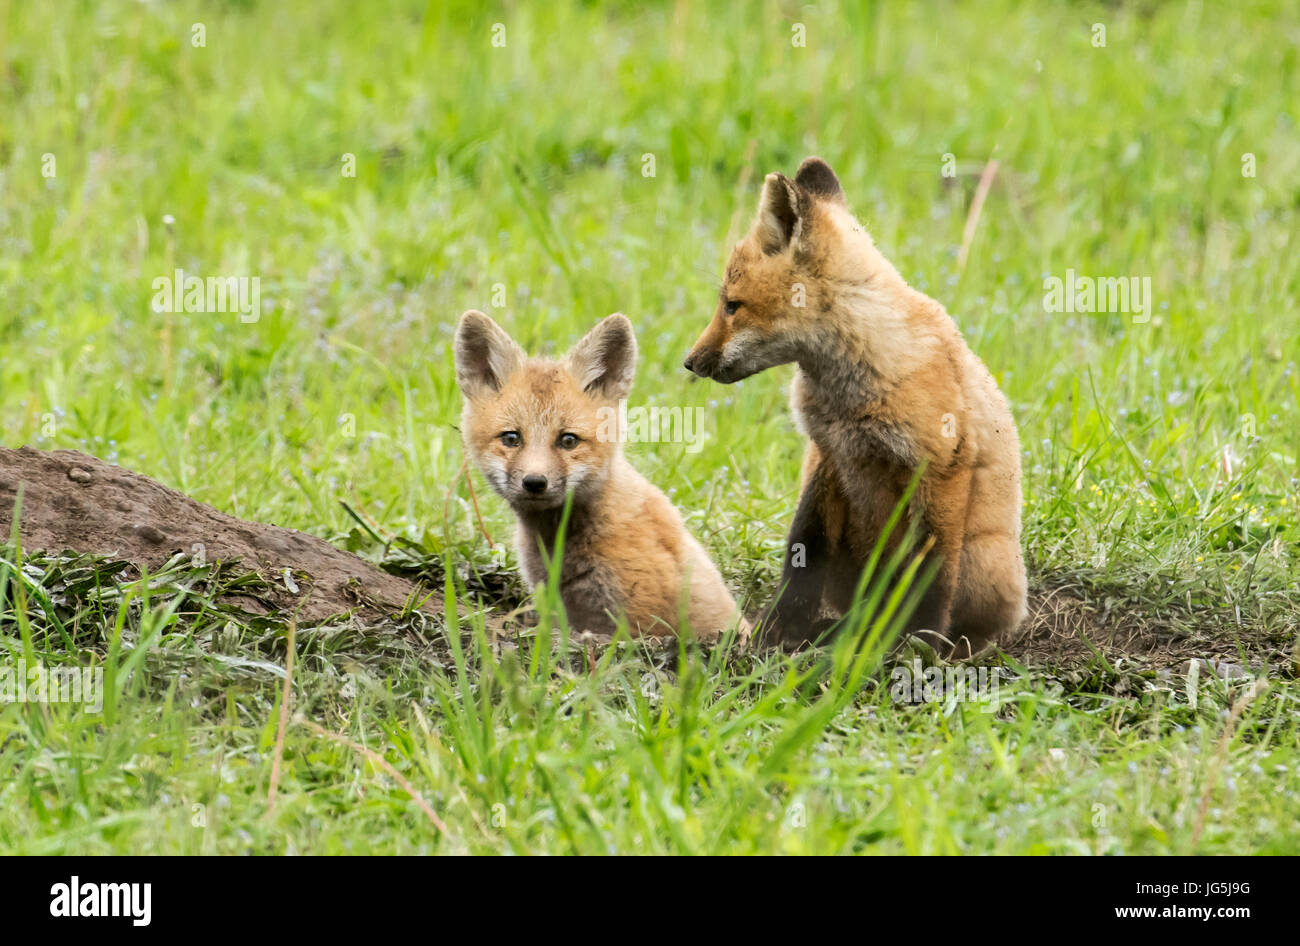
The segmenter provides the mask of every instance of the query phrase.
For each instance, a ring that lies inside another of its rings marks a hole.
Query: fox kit
[[[719,573],[700,544],[688,532],[674,506],[623,457],[618,405],[631,388],[637,351],[632,325],[621,313],[606,317],[560,361],[532,359],[489,317],[473,309],[462,315],[455,336],[456,377],[466,401],[461,425],[466,449],[492,487],[510,504],[518,519],[518,555],[525,581],[532,587],[548,579],[547,561],[553,554],[567,496],[573,495],[559,573],[559,593],[571,626],[577,630],[612,634],[619,616],[625,616],[632,634],[663,635],[677,633],[681,615],[700,638],[713,639],[736,620],[737,608]]]
[[[793,180],[777,173],[767,175],[755,224],[731,252],[715,314],[684,364],[698,375],[729,384],[776,365],[797,363],[790,400],[801,430],[810,438],[802,473],[802,495],[789,536],[780,595],[766,615],[764,633],[790,647],[813,638],[823,607],[841,616],[850,606],[858,578],[891,513],[919,469],[922,473],[903,520],[887,542],[895,548],[906,526],[914,527],[939,559],[938,568],[907,629],[924,633],[951,657],[970,656],[1017,626],[1025,614],[1026,580],[1020,544],[1021,489],[1018,435],[1005,398],[940,303],[909,287],[849,211],[838,177],[823,160],[806,158]]]

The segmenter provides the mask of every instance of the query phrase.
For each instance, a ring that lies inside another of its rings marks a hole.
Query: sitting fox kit
[[[611,634],[620,616],[626,617],[631,634],[664,635],[678,632],[682,616],[700,638],[714,638],[736,621],[736,606],[719,573],[666,497],[631,466],[622,453],[622,435],[608,436],[633,380],[637,349],[632,326],[626,317],[617,313],[604,319],[560,361],[532,359],[490,317],[471,309],[460,318],[454,342],[457,381],[465,397],[462,432],[466,449],[490,485],[507,501],[518,518],[518,555],[525,581],[533,587],[548,580],[547,560],[553,555],[567,497],[573,494],[559,572],[559,593],[572,629]]]
[[[768,174],[753,229],[732,250],[715,314],[684,365],[699,376],[730,384],[775,365],[797,363],[790,403],[809,442],[803,468],[801,498],[789,536],[781,592],[763,620],[765,636],[792,647],[814,638],[823,610],[842,616],[850,606],[859,577],[891,514],[918,470],[922,471],[903,521],[886,542],[895,548],[905,527],[914,527],[940,561],[937,572],[911,618],[908,630],[925,634],[950,656],[970,656],[1016,627],[1025,614],[1026,580],[1020,545],[1021,488],[1018,435],[1005,398],[940,303],[909,287],[850,213],[838,178],[824,160],[808,157],[794,179]]]

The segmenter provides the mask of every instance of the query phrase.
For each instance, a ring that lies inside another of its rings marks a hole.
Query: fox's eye
[[[499,435],[499,438],[505,447],[518,447],[522,442],[521,435],[516,431],[506,431]]]
[[[733,315],[740,307],[742,303],[736,300],[726,300],[724,303],[724,310],[726,314]]]
[[[561,448],[568,450],[574,449],[580,442],[580,438],[576,435],[572,433],[564,433],[558,438],[557,443]]]

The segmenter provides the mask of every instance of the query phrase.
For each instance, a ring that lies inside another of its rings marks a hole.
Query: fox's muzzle
[[[703,378],[710,378],[720,362],[721,354],[720,349],[698,346],[687,355],[684,364],[685,369]]]
[[[746,377],[753,372],[742,363],[732,358],[724,359],[725,349],[706,344],[702,342],[691,351],[684,363],[684,367],[699,377],[725,384],[731,384]]]
[[[704,378],[714,378],[722,360],[723,350],[728,338],[727,328],[720,318],[715,314],[709,325],[697,341],[685,360],[684,367],[698,376]]]

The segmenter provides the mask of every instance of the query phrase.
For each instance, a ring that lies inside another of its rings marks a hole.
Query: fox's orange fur
[[[939,302],[908,286],[849,211],[835,173],[820,158],[808,158],[794,179],[768,174],[754,227],[733,249],[714,317],[686,360],[687,369],[727,384],[782,363],[798,364],[791,391],[792,408],[810,441],[804,465],[801,502],[790,536],[781,596],[766,616],[767,632],[788,645],[812,639],[824,607],[839,615],[849,607],[858,578],[891,513],[919,468],[923,470],[903,524],[890,537],[895,544],[905,526],[914,525],[939,561],[937,574],[914,614],[910,630],[930,633],[950,655],[968,656],[1014,628],[1025,614],[1026,579],[1020,544],[1021,485],[1018,436],[1005,397]]]
[[[504,331],[484,314],[471,310],[462,315],[455,337],[456,378],[465,396],[462,431],[466,449],[491,486],[509,503],[518,518],[517,551],[525,579],[532,588],[548,579],[546,559],[553,555],[567,494],[573,495],[559,575],[559,593],[573,629],[612,634],[619,616],[625,616],[632,634],[663,635],[678,632],[683,613],[695,634],[711,639],[736,622],[737,608],[716,568],[667,498],[632,467],[623,454],[617,406],[631,388],[637,348],[630,321],[619,313],[602,320],[562,361],[530,359]]]

